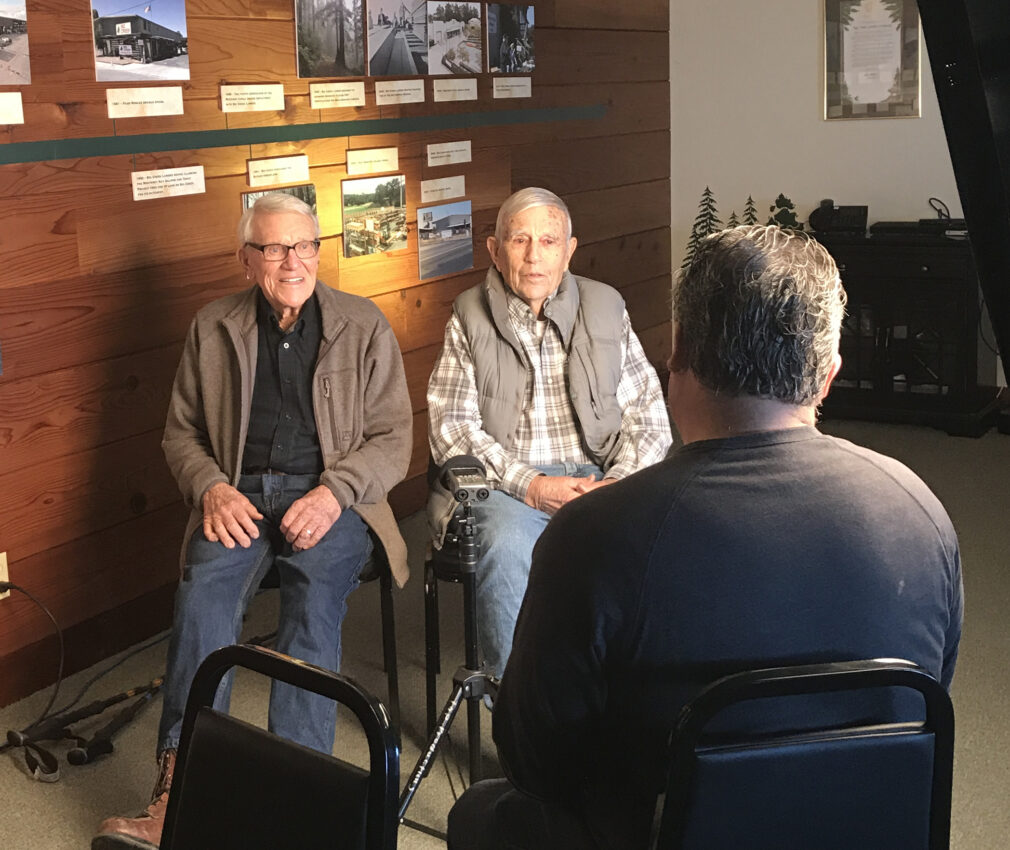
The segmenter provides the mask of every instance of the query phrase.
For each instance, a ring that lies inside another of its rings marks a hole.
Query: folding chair
[[[949,846],[954,734],[953,708],[948,693],[923,670],[910,662],[893,659],[873,660],[766,669],[731,675],[713,683],[684,707],[672,737],[671,762],[659,829],[652,846],[661,850],[737,848],[886,848],[890,850],[935,850]],[[919,693],[922,698],[906,718],[884,724],[839,726],[811,732],[754,736],[705,735],[721,713],[752,700],[830,693],[844,700],[869,688]]]
[[[259,646],[237,645],[214,651],[199,667],[189,695],[160,850],[258,850],[334,848],[361,850],[394,850],[397,839],[397,795],[399,783],[399,743],[384,705],[349,679]],[[369,745],[369,771],[302,746],[211,708],[220,680],[234,667],[245,668],[328,697],[349,708],[363,728]]]

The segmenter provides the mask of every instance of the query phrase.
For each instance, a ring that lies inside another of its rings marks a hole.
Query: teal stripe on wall
[[[21,163],[106,156],[297,141],[325,138],[412,132],[431,132],[475,127],[600,119],[607,113],[607,106],[601,105],[463,113],[443,115],[233,129],[23,142],[0,145],[0,164]]]

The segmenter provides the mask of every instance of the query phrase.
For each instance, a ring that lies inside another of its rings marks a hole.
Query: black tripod
[[[469,772],[470,784],[481,778],[480,702],[485,695],[496,696],[499,681],[482,665],[478,641],[475,574],[478,556],[475,519],[472,510],[472,499],[483,500],[489,497],[482,467],[474,470],[466,469],[448,470],[444,472],[450,490],[459,504],[441,549],[434,551],[426,567],[426,597],[430,598],[428,585],[441,579],[460,582],[463,589],[465,664],[457,669],[453,677],[453,689],[436,721],[429,717],[429,739],[405,786],[400,798],[398,815],[400,822],[438,837],[443,836],[423,825],[405,820],[405,814],[422,780],[427,774],[440,745],[448,732],[463,700],[467,700]],[[433,686],[433,677],[429,677],[429,688]],[[429,694],[429,705],[434,703]]]

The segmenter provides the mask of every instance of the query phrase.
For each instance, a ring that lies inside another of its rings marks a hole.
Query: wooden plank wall
[[[0,129],[1,143],[502,110],[604,105],[602,119],[478,128],[0,165],[0,355],[0,550],[8,553],[11,577],[47,604],[67,634],[67,672],[82,668],[168,626],[185,512],[158,445],[170,387],[186,327],[198,307],[246,284],[232,250],[247,158],[305,152],[310,158],[325,240],[320,277],[335,286],[373,298],[390,319],[403,351],[415,413],[415,451],[409,478],[393,494],[400,515],[419,509],[425,494],[425,387],[454,296],[480,279],[489,261],[484,244],[500,202],[516,187],[542,184],[570,203],[580,244],[572,268],[621,288],[652,362],[665,360],[669,337],[667,301],[671,273],[668,43],[668,1],[544,0],[536,5],[537,66],[531,100],[493,101],[489,76],[478,77],[479,104],[432,104],[417,105],[375,108],[374,80],[366,79],[367,107],[321,112],[310,110],[307,81],[296,78],[292,0],[188,0],[191,81],[184,84],[185,116],[111,121],[106,115],[105,84],[94,82],[89,5],[78,0],[28,0],[33,83],[23,89],[25,124]],[[347,149],[397,145],[408,182],[409,249],[399,254],[342,260],[339,190]],[[463,173],[473,208],[476,270],[422,283],[417,277],[416,222],[420,179]],[[55,678],[56,646],[48,619],[17,593],[0,603],[0,706],[40,688]],[[130,171],[195,164],[206,167],[207,194],[134,203],[131,196]],[[284,113],[222,114],[217,100],[220,83],[283,82],[286,94]],[[474,161],[464,167],[428,168],[423,157],[425,143],[471,138]]]

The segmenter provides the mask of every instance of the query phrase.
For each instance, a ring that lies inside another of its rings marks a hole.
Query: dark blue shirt
[[[276,315],[260,291],[257,296],[258,354],[249,426],[243,457],[242,474],[259,474],[271,471],[292,474],[317,474],[323,471],[323,461],[316,428],[312,398],[312,380],[322,334],[320,312],[315,294],[306,301],[295,324],[286,332],[281,329]]]

